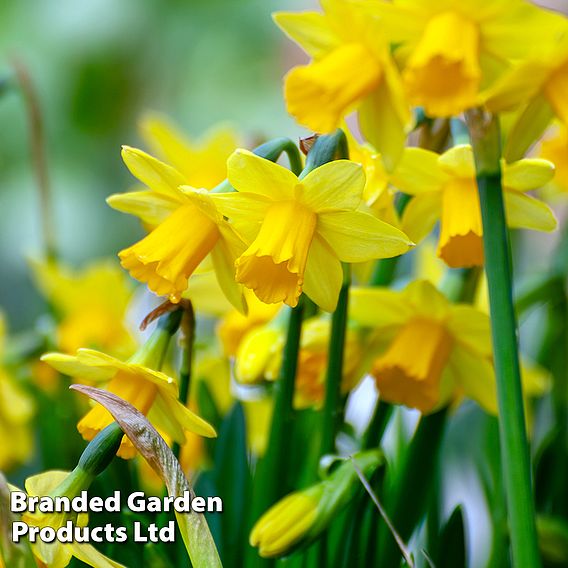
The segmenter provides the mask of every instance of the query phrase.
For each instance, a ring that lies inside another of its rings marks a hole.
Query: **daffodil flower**
[[[180,172],[140,150],[124,146],[122,153],[123,159],[133,175],[150,188],[149,191],[138,191],[110,196],[107,201],[114,208],[135,215],[154,228],[144,239],[118,253],[123,267],[136,279],[147,284],[155,294],[168,296],[173,303],[179,302],[188,285],[188,279],[209,254],[220,286],[230,302],[239,310],[244,310],[241,289],[233,279],[233,268],[235,260],[246,247],[233,228],[217,210],[207,190],[186,186],[187,180]]]
[[[62,351],[70,353],[83,346],[104,349],[118,356],[129,356],[134,351],[135,343],[133,336],[124,323],[125,314],[132,296],[132,289],[125,274],[112,262],[105,260],[93,262],[78,271],[64,264],[47,261],[32,260],[31,265],[36,283],[42,293],[56,309],[60,319],[57,328],[57,345]]]
[[[360,127],[366,138],[382,153],[388,167],[392,168],[400,155],[411,118],[409,108],[406,104],[398,71],[391,59],[388,46],[383,40],[384,33],[377,19],[370,16],[364,6],[339,0],[322,0],[323,13],[313,12],[293,13],[281,12],[274,15],[275,21],[284,32],[304,49],[313,59],[310,64],[292,69],[285,78],[285,95],[288,111],[303,125],[317,132],[328,133],[338,127],[345,116],[357,108]]]
[[[195,140],[189,139],[164,117],[154,113],[147,113],[140,122],[140,131],[143,138],[152,153],[181,173],[185,180],[185,184],[200,188],[212,189],[226,179],[226,163],[229,156],[238,146],[238,137],[235,131],[230,127],[221,125],[210,130],[201,139]]]
[[[22,463],[32,454],[33,444],[33,435],[31,429],[31,423],[34,413],[34,404],[31,397],[19,386],[7,368],[2,363],[6,333],[6,327],[4,317],[0,312],[0,438],[2,442],[0,446],[0,470],[7,470],[18,464]]]
[[[302,290],[324,310],[331,311],[335,309],[343,278],[341,262],[361,262],[377,258],[392,257],[406,252],[412,244],[402,232],[368,213],[357,209],[361,204],[365,176],[360,166],[346,160],[333,161],[315,169],[301,179],[287,169],[244,150],[237,150],[228,160],[228,180],[238,192],[229,194],[216,194],[211,196],[222,213],[228,217],[250,245],[236,261],[236,281],[253,290],[259,299],[266,303],[284,302],[292,307],[296,306]]]
[[[405,209],[402,220],[402,228],[417,242],[426,236],[433,228],[437,220],[441,219],[441,228],[438,246],[438,255],[451,267],[463,267],[483,265],[482,225],[473,154],[470,145],[458,145],[441,155],[419,148],[407,148],[392,179],[393,184],[402,191],[414,196]],[[545,160],[537,159],[525,159],[510,164],[502,163],[505,206],[508,225],[513,228],[524,228],[549,232],[556,228],[556,220],[553,213],[546,204],[525,193],[542,186],[552,179],[555,165]]]
[[[378,2],[373,4],[391,41],[396,47],[395,56],[404,61],[403,78],[408,96],[412,104],[423,107],[429,116],[444,117],[455,115],[479,104],[479,90],[486,88],[506,66],[508,60],[522,57],[554,40],[554,36],[566,25],[560,16],[536,7],[523,0],[503,0],[495,3],[482,0],[396,0],[392,2]]]
[[[43,566],[51,568],[64,568],[70,563],[73,557],[94,568],[126,568],[121,564],[114,561],[97,551],[92,545],[73,541],[68,543],[62,543],[56,540],[50,543],[43,542],[40,538],[30,544],[33,554]],[[37,511],[32,513],[27,512],[22,515],[22,520],[29,526],[44,528],[49,527],[56,530],[65,525],[70,519],[76,527],[86,527],[88,523],[88,515],[84,513],[75,514],[71,513],[44,513]],[[25,482],[25,489],[29,496],[45,497],[50,495],[69,477],[69,472],[61,471],[48,471],[28,478]]]
[[[149,417],[153,424],[179,443],[183,443],[185,439],[184,430],[188,430],[207,437],[215,437],[215,431],[209,424],[185,407],[178,399],[178,385],[174,379],[161,372],[148,368],[149,361],[145,360],[143,349],[126,363],[104,353],[89,349],[79,349],[75,356],[56,353],[45,354],[41,359],[64,374],[92,381],[108,381],[106,389],[135,406],[138,410]],[[114,421],[110,413],[102,406],[98,404],[79,421],[77,428],[85,440],[92,440],[102,430]],[[128,438],[124,437],[117,455],[127,459],[132,458],[136,453],[135,448]]]
[[[350,318],[357,324],[375,331],[376,335],[370,341],[377,354],[371,372],[375,379],[381,398],[392,403],[401,404],[427,412],[435,410],[458,394],[462,394],[477,401],[488,412],[496,414],[497,410],[494,372],[490,360],[492,352],[489,316],[466,304],[452,304],[427,281],[415,281],[402,291],[393,291],[380,288],[352,288],[350,298]]]
[[[568,194],[568,128],[562,125],[553,135],[544,139],[540,146],[539,157],[551,161],[555,166],[555,175],[552,184],[564,196]]]

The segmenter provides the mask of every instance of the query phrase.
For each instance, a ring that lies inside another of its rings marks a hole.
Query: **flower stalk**
[[[537,543],[534,504],[531,486],[530,463],[522,395],[518,351],[517,328],[512,295],[511,260],[501,180],[501,152],[498,119],[476,108],[466,114],[474,153],[482,219],[485,262],[488,283],[495,367],[499,408],[500,437],[513,559],[513,566],[532,566],[536,568],[541,565]]]

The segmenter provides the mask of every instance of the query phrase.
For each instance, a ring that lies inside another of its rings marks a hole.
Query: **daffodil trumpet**
[[[500,437],[511,540],[513,564],[538,567],[541,563],[536,533],[534,504],[532,492],[529,450],[526,432],[517,337],[517,325],[513,306],[512,291],[511,263],[502,184],[500,136],[498,118],[476,108],[466,114],[474,153],[482,221],[486,271],[488,283],[495,369],[497,382],[497,395],[499,407]]]

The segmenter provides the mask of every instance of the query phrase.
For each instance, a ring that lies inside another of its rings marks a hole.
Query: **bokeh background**
[[[13,59],[19,59],[27,68],[38,92],[45,128],[48,167],[54,206],[58,250],[65,261],[80,265],[92,258],[111,256],[143,232],[134,218],[112,211],[103,200],[111,193],[127,190],[134,182],[120,159],[120,144],[140,145],[135,122],[145,110],[165,112],[190,136],[198,136],[218,122],[230,122],[250,140],[273,135],[298,136],[303,131],[287,116],[281,94],[281,75],[295,62],[304,60],[303,54],[277,30],[269,15],[277,9],[297,10],[315,5],[316,1],[234,0],[55,0],[1,0],[0,5],[0,79],[11,80]],[[30,278],[25,257],[41,252],[41,230],[35,179],[29,149],[28,122],[23,101],[16,89],[4,88],[0,100],[0,303],[7,314],[11,331],[18,331],[31,325],[43,306]]]

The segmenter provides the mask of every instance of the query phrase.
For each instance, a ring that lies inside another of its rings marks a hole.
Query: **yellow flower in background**
[[[62,373],[84,380],[107,382],[106,390],[127,401],[148,417],[153,424],[181,445],[185,440],[184,430],[188,430],[207,437],[212,437],[216,435],[213,428],[178,401],[178,385],[174,379],[161,372],[153,370],[149,365],[156,366],[146,345],[126,363],[103,353],[88,349],[79,349],[75,356],[53,353],[42,356],[43,360]],[[110,413],[100,404],[96,404],[79,422],[77,428],[85,440],[92,440],[102,430],[114,421]],[[136,449],[127,437],[124,437],[117,455],[129,460],[136,455]]]
[[[123,147],[122,154],[125,163],[135,177],[147,186],[149,190],[113,195],[106,200],[112,207],[139,217],[146,223],[155,227],[144,239],[119,253],[122,266],[136,279],[147,284],[150,290],[159,295],[168,296],[173,303],[179,302],[188,285],[188,279],[209,255],[220,286],[227,298],[237,309],[244,310],[241,289],[233,280],[234,263],[245,247],[239,236],[217,210],[208,190],[189,187],[184,176],[178,171],[138,149]]]
[[[495,414],[497,410],[494,372],[490,359],[492,353],[489,316],[468,305],[451,303],[427,281],[415,281],[402,291],[395,291],[379,288],[353,288],[350,297],[350,316],[356,324],[376,331],[375,336],[370,341],[377,354],[371,372],[375,378],[381,398],[392,403],[402,404],[426,412],[431,412],[446,403],[458,393],[462,393],[476,401],[487,411]]]
[[[253,290],[259,299],[266,303],[283,302],[294,307],[304,289],[307,295],[324,310],[331,311],[335,309],[343,278],[342,262],[359,262],[404,254],[412,244],[402,232],[369,213],[357,210],[360,205],[366,178],[360,166],[346,160],[333,161],[317,168],[301,179],[287,169],[244,150],[238,150],[228,160],[228,179],[237,192],[211,195],[221,212],[228,217],[250,245],[236,261],[236,281]]]
[[[34,413],[34,404],[31,396],[22,389],[3,363],[6,334],[6,328],[4,316],[0,312],[0,441],[0,471],[6,471],[16,465],[24,462],[30,457],[33,447],[33,437],[31,429],[31,424]]]
[[[103,349],[117,356],[130,356],[137,345],[132,334],[125,324],[125,315],[132,296],[132,287],[119,267],[109,260],[93,261],[81,269],[76,270],[61,263],[46,261],[32,260],[31,265],[34,278],[39,289],[56,311],[59,321],[57,328],[57,345],[63,352],[73,352],[83,346]]]
[[[510,110],[527,105],[532,118],[542,114],[545,120],[549,121],[554,113],[566,126],[568,123],[568,32],[555,44],[545,43],[547,49],[535,56],[519,63],[485,94],[485,104],[492,112],[498,112]]]
[[[417,242],[430,233],[437,221],[442,221],[437,253],[451,268],[483,265],[482,225],[473,154],[470,145],[458,145],[441,155],[419,148],[407,148],[392,179],[393,184],[402,191],[414,196],[405,209],[402,219],[402,228]],[[546,204],[525,193],[540,187],[552,180],[554,173],[554,165],[548,161],[537,159],[525,159],[508,164],[503,162],[503,183],[505,206],[508,225],[512,228],[523,228],[550,232],[556,228],[556,220],[552,211]]]
[[[212,189],[226,179],[226,163],[229,156],[238,146],[238,136],[232,128],[225,126],[219,126],[210,130],[199,140],[187,139],[167,118],[155,113],[147,113],[140,122],[140,131],[151,152],[180,172],[185,179],[185,184],[194,187]]]
[[[286,313],[282,312],[273,320],[264,325],[252,329],[242,340],[236,354],[234,370],[236,380],[243,384],[253,384],[265,381],[273,381],[277,379],[282,361],[282,352],[285,344],[286,328]],[[330,317],[321,315],[306,319],[303,324],[295,386],[294,407],[301,408],[312,406],[319,406],[323,401],[325,390],[325,382],[331,326]],[[363,356],[362,340],[358,332],[349,326],[346,333],[343,367],[342,392],[347,392],[353,388],[362,374],[361,363]]]
[[[507,60],[522,58],[550,43],[567,26],[560,16],[537,7],[523,0],[501,0],[494,2],[479,0],[395,0],[391,2],[377,2],[372,4],[381,21],[386,34],[395,46],[395,57],[400,57],[404,64],[403,79],[410,102],[415,105],[424,107],[426,114],[433,117],[445,117],[459,114],[467,109],[478,105],[480,90],[488,87],[505,67]]]
[[[383,154],[387,168],[392,169],[400,155],[411,119],[409,108],[405,100],[398,71],[391,59],[388,46],[384,40],[384,33],[377,19],[371,16],[363,5],[343,0],[322,0],[323,13],[313,12],[292,13],[282,12],[274,14],[274,19],[279,27],[305,50],[312,59],[310,64],[293,68],[285,78],[284,92],[288,111],[303,125],[319,133],[327,133],[339,126],[344,116],[357,109],[360,127],[365,137]]]
[[[73,557],[94,568],[126,568],[121,564],[114,561],[97,551],[92,545],[78,542],[62,543],[56,540],[51,543],[46,543],[39,539],[31,543],[32,552],[41,564],[50,568],[64,568],[70,563]],[[86,527],[88,523],[88,515],[84,513],[42,513],[38,511],[33,513],[27,512],[22,515],[22,519],[29,527],[50,527],[56,530],[65,525],[70,519],[76,527]],[[61,471],[49,471],[27,478],[25,482],[25,489],[29,496],[37,496],[42,497],[50,495],[69,477],[69,472]]]
[[[566,126],[560,126],[553,135],[544,139],[541,144],[540,149],[539,156],[544,159],[551,161],[555,166],[555,175],[551,184],[563,194],[568,194],[568,130]]]

